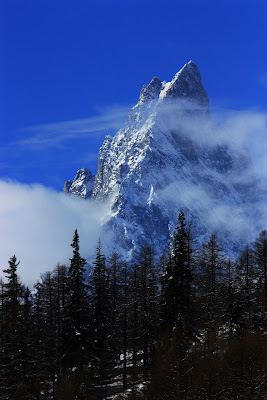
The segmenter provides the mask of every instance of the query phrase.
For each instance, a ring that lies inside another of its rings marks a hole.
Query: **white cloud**
[[[80,236],[81,255],[86,258],[89,254],[93,254],[100,234],[100,226],[109,216],[108,206],[104,204],[97,204],[66,195],[44,187],[40,185],[24,185],[13,182],[0,181],[0,222],[1,230],[0,253],[0,276],[3,276],[2,270],[8,266],[8,261],[14,253],[20,261],[18,272],[24,284],[32,285],[39,277],[41,273],[52,269],[58,262],[67,263],[72,254],[72,249],[70,245],[76,227]]]
[[[110,107],[103,110],[96,115],[87,118],[57,122],[53,123],[36,125],[24,128],[21,132],[23,132],[23,136],[28,136],[9,144],[12,146],[22,147],[35,147],[33,148],[54,147],[59,146],[67,140],[76,139],[98,135],[102,133],[104,135],[108,133],[111,133],[121,128],[129,111],[129,106],[122,106],[117,105]]]
[[[194,110],[198,109],[198,106],[191,102],[178,100],[173,100],[166,103],[159,103],[158,108],[161,123],[163,129],[167,128],[172,131],[181,132],[196,144],[203,147],[208,147],[222,145],[226,145],[235,152],[235,148],[239,153],[245,145],[250,153],[253,160],[255,173],[259,177],[267,177],[267,113],[259,110],[233,110],[218,108],[211,111],[211,120],[202,117],[201,114],[194,114]]]
[[[249,110],[235,111],[237,110],[219,110],[213,114],[215,122],[219,125],[221,141],[231,146],[235,145],[240,146],[247,146],[253,159],[255,171],[258,176],[267,176],[267,114],[261,111]]]

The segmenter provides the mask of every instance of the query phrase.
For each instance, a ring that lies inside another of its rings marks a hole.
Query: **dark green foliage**
[[[64,315],[64,331],[63,336],[65,356],[64,359],[64,365],[68,367],[78,367],[80,370],[88,356],[89,312],[90,314],[89,305],[88,287],[85,281],[85,270],[86,260],[80,256],[79,245],[79,236],[77,230],[75,230],[73,241],[71,245],[73,249],[73,255],[70,261],[70,266],[68,271],[67,284],[67,303]]]
[[[92,322],[91,331],[91,336],[92,350],[91,355],[92,361],[91,361],[95,378],[98,383],[105,387],[108,379],[108,367],[109,353],[111,345],[110,329],[112,314],[109,314],[109,301],[108,290],[110,283],[110,278],[107,273],[105,256],[102,253],[100,240],[99,242],[96,251],[95,261],[93,263],[94,267],[90,279],[90,298]]]
[[[85,279],[85,259],[80,256],[79,237],[76,229],[72,244],[73,252],[69,268],[59,264],[50,272],[45,273],[36,284],[32,293],[21,285],[17,273],[18,262],[14,255],[9,261],[9,266],[4,270],[6,281],[0,281],[0,400],[92,400],[107,399],[116,394],[116,398],[125,398],[125,389],[129,400],[137,399],[152,400],[239,400],[262,400],[266,398],[267,387],[266,272],[266,231],[262,231],[253,244],[247,246],[236,260],[226,260],[215,234],[211,235],[209,241],[198,249],[194,249],[190,225],[186,226],[184,214],[180,212],[177,226],[171,240],[169,255],[162,256],[156,267],[153,258],[153,250],[144,244],[134,266],[127,265],[115,251],[107,262],[99,242],[88,285]]]
[[[138,264],[135,265],[130,272],[129,277],[129,284],[130,288],[129,293],[129,302],[128,312],[130,316],[129,321],[129,339],[132,347],[134,380],[136,373],[137,351],[141,348],[143,353],[144,375],[144,379],[146,379],[148,368],[153,355],[155,342],[159,325],[159,292],[158,283],[156,277],[156,270],[153,261],[153,253],[150,246],[144,245],[141,249],[138,258]]]
[[[215,234],[212,234],[208,242],[208,243],[202,245],[198,255],[197,270],[199,301],[198,303],[201,309],[202,319],[207,329],[209,343],[214,344],[218,325],[221,323],[220,318],[223,311],[223,300],[222,296],[223,284],[226,273],[226,260]]]
[[[22,347],[19,322],[22,311],[21,301],[22,297],[22,288],[17,273],[18,263],[15,255],[9,259],[9,267],[3,271],[5,273],[7,281],[3,286],[2,303],[2,321],[1,344],[1,356],[2,372],[0,380],[0,390],[3,396],[11,396],[16,390],[16,386],[19,382],[22,371],[20,367],[22,362],[22,355],[20,351],[21,347]]]
[[[255,260],[258,268],[258,272],[257,277],[259,281],[259,286],[262,293],[262,301],[264,302],[265,306],[265,310],[267,313],[267,231],[263,230],[260,234],[259,236],[253,244]]]
[[[171,250],[169,256],[167,267],[162,279],[163,293],[163,315],[164,325],[171,330],[175,325],[180,330],[184,341],[191,339],[194,329],[194,314],[192,296],[192,267],[191,263],[192,259],[191,255],[192,251],[190,244],[191,239],[190,234],[186,229],[184,213],[180,212],[178,219],[178,223],[173,237]]]

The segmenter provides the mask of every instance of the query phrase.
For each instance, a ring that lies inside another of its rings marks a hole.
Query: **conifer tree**
[[[122,307],[122,324],[123,342],[122,340],[123,348],[123,390],[125,391],[127,388],[127,359],[128,337],[128,320],[127,316],[128,310],[128,298],[129,294],[128,283],[128,271],[127,264],[123,264],[123,282]]]
[[[43,308],[42,287],[41,282],[38,280],[34,286],[33,300],[32,309],[32,345],[35,350],[34,356],[35,364],[35,390],[38,395],[41,391],[42,387],[41,382],[44,382],[46,378],[46,368],[47,364],[46,360],[45,343],[45,319],[46,321],[44,306]]]
[[[252,301],[252,295],[254,283],[253,282],[255,278],[255,266],[252,248],[247,244],[244,249],[238,258],[237,263],[237,275],[239,279],[238,283],[240,287],[244,293],[245,302],[245,306],[247,310],[249,309]]]
[[[216,375],[218,367],[218,350],[219,344],[218,339],[219,327],[223,320],[225,304],[225,299],[223,296],[223,287],[225,272],[226,261],[223,253],[215,234],[212,234],[209,239],[208,243],[204,243],[201,247],[198,260],[198,264],[199,274],[198,279],[200,283],[199,288],[200,295],[198,301],[202,308],[200,312],[201,320],[202,324],[201,329],[205,331],[205,342],[207,351],[208,363],[207,382],[208,398],[215,395],[216,381]]]
[[[1,342],[2,362],[2,373],[0,385],[1,385],[1,393],[8,398],[13,396],[17,388],[21,374],[21,337],[19,327],[19,321],[21,310],[22,287],[17,274],[17,268],[19,264],[15,255],[8,260],[9,267],[3,271],[6,275],[7,283],[4,283],[3,287],[4,289],[2,307],[2,317],[3,325]]]
[[[109,349],[109,358],[111,358],[111,363],[118,359],[120,354],[121,347],[121,330],[120,321],[122,298],[122,276],[121,272],[123,267],[123,263],[119,254],[115,251],[114,251],[108,261],[107,272],[107,297],[109,312],[108,311],[107,321],[109,325],[108,343]]]
[[[64,317],[66,312],[67,294],[67,268],[65,265],[57,264],[54,273],[55,290],[56,316],[56,340],[57,356],[58,366],[60,366],[62,362],[62,357],[64,353],[63,342],[63,334],[67,328],[63,326],[65,321]]]
[[[192,335],[194,329],[193,326],[194,324],[192,319],[194,314],[193,310],[192,293],[192,279],[191,256],[192,251],[187,230],[186,231],[185,218],[183,212],[180,212],[178,219],[178,224],[172,240],[172,245],[165,273],[163,276],[163,286],[164,290],[163,295],[163,319],[170,329],[178,323],[183,339],[188,340]]]
[[[243,329],[250,320],[253,312],[255,311],[255,307],[257,303],[256,296],[256,276],[255,261],[254,257],[253,250],[250,245],[246,245],[242,252],[238,257],[236,261],[235,291],[236,295],[236,302],[238,306],[239,321],[236,322],[240,329]]]
[[[180,212],[177,225],[172,240],[168,263],[162,279],[163,292],[162,290],[163,312],[162,318],[163,320],[163,339],[159,341],[158,346],[164,354],[163,359],[163,369],[166,376],[166,390],[171,391],[173,395],[182,399],[188,384],[188,375],[185,371],[185,365],[187,358],[187,350],[192,339],[195,328],[193,299],[192,284],[192,266],[191,231],[186,228],[184,213]]]
[[[57,368],[58,367],[56,339],[57,326],[56,313],[55,288],[55,284],[53,276],[53,272],[49,271],[41,275],[41,279],[36,283],[33,297],[32,316],[33,323],[32,332],[33,341],[35,348],[35,365],[36,381],[39,385],[38,391],[48,394],[49,393],[53,393],[55,388]]]
[[[130,275],[130,289],[128,295],[128,341],[130,345],[132,353],[132,365],[133,363],[132,372],[132,379],[133,385],[137,378],[137,353],[140,347],[141,332],[140,315],[141,313],[140,308],[141,304],[139,298],[140,282],[138,272],[139,274],[139,269],[136,264],[131,268]]]
[[[226,264],[225,258],[219,243],[215,234],[212,234],[208,242],[202,245],[198,257],[198,266],[199,278],[203,300],[203,304],[205,311],[206,318],[209,320],[211,325],[215,326],[216,315],[219,314],[221,303],[220,291],[222,287],[224,272]]]
[[[80,369],[83,367],[84,361],[88,359],[88,344],[89,322],[89,317],[90,311],[89,307],[88,286],[85,282],[85,268],[86,260],[80,256],[79,240],[79,236],[76,228],[71,246],[73,249],[73,255],[70,261],[70,266],[68,270],[68,297],[64,323],[65,327],[64,337],[65,341],[66,366],[72,367],[76,367]]]
[[[222,294],[224,301],[223,309],[224,315],[223,321],[226,323],[229,330],[229,339],[233,338],[233,332],[239,328],[240,330],[240,325],[242,314],[242,310],[240,302],[239,289],[236,285],[236,281],[234,275],[234,266],[233,262],[229,259],[225,267],[226,268],[225,272],[225,276],[223,282],[223,287]]]
[[[136,291],[133,296],[137,296],[137,302],[138,306],[136,311],[138,312],[139,338],[139,347],[141,342],[142,343],[144,370],[144,379],[146,379],[147,369],[148,371],[148,365],[151,360],[154,348],[154,342],[156,337],[158,326],[158,320],[159,316],[158,309],[159,300],[158,295],[158,288],[156,280],[155,269],[153,262],[152,248],[146,244],[140,250],[138,267],[135,268],[136,273],[134,286]],[[131,284],[132,288],[133,284]]]
[[[38,395],[36,377],[36,369],[38,368],[36,364],[35,353],[36,349],[33,345],[33,329],[32,306],[32,298],[31,293],[28,287],[23,291],[22,300],[22,305],[20,315],[18,322],[19,329],[21,338],[20,348],[21,358],[21,363],[20,370],[21,368],[20,384],[21,388],[24,388],[24,390],[27,395],[27,399],[33,399]]]
[[[262,288],[262,294],[263,302],[265,307],[265,311],[267,311],[267,231],[263,230],[253,244],[254,250],[254,254],[255,258],[259,271],[258,277]]]
[[[102,249],[100,239],[96,249],[96,253],[93,270],[90,279],[90,288],[92,323],[92,328],[91,339],[93,344],[92,347],[92,363],[94,367],[94,374],[97,381],[101,383],[104,388],[104,392],[106,390],[108,375],[108,355],[110,347],[110,341],[109,330],[110,324],[109,303],[108,305],[109,298],[107,290],[109,285],[109,281],[107,278],[106,262],[105,257],[102,253]]]

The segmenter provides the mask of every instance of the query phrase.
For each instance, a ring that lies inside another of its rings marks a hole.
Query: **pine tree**
[[[207,360],[208,364],[207,369],[207,383],[208,399],[215,395],[216,383],[216,379],[218,368],[218,353],[219,341],[218,343],[220,325],[223,321],[225,305],[224,307],[223,286],[225,274],[226,261],[221,248],[218,242],[216,235],[212,234],[208,243],[204,243],[201,247],[198,260],[198,273],[199,271],[198,281],[200,282],[198,290],[199,292],[198,302],[201,306],[200,313],[201,322],[202,322],[201,328],[205,333],[205,342],[207,354]]]
[[[259,270],[259,281],[262,288],[262,294],[263,302],[265,307],[265,311],[267,311],[267,231],[263,230],[253,244],[254,252],[255,259]]]
[[[21,367],[20,387],[26,394],[25,398],[29,399],[35,399],[38,393],[36,389],[36,365],[35,354],[36,348],[33,347],[33,328],[32,305],[32,297],[30,291],[27,286],[23,292],[22,299],[22,305],[18,323],[21,339],[20,347],[21,359]]]
[[[4,283],[3,288],[2,313],[2,317],[3,325],[1,343],[2,361],[2,374],[0,382],[1,388],[1,395],[5,398],[12,397],[16,391],[22,373],[21,366],[22,361],[21,358],[21,339],[19,321],[21,310],[22,287],[17,274],[17,268],[19,264],[15,255],[8,260],[9,267],[3,271],[6,275],[7,283]]]
[[[172,245],[165,274],[163,276],[163,282],[162,284],[164,289],[163,296],[163,320],[171,330],[176,325],[178,325],[183,339],[187,341],[192,336],[194,328],[194,323],[192,319],[194,315],[192,297],[192,276],[191,259],[192,248],[191,250],[189,235],[186,229],[184,213],[180,212],[178,219],[178,224],[172,241]]]
[[[102,253],[101,243],[100,240],[96,249],[96,255],[95,260],[93,263],[94,267],[90,279],[90,300],[92,311],[92,330],[91,339],[93,344],[92,347],[92,358],[93,356],[92,364],[94,368],[94,374],[96,381],[101,383],[104,388],[103,390],[106,391],[108,376],[108,367],[109,337],[110,318],[108,302],[109,301],[108,290],[109,283],[107,277],[106,262],[105,257]]]
[[[57,359],[57,363],[59,368],[62,363],[62,358],[64,353],[63,342],[63,333],[66,331],[67,327],[64,327],[64,317],[66,312],[67,294],[67,268],[65,265],[57,264],[53,274],[55,289],[55,301],[56,307],[55,305],[56,319],[56,339]]]
[[[257,302],[255,296],[256,290],[255,280],[256,282],[256,273],[254,255],[251,246],[246,245],[244,249],[241,253],[237,259],[236,264],[236,268],[235,287],[237,295],[237,302],[239,302],[240,314],[239,323],[239,327],[243,329],[245,325],[251,320],[251,316]]]
[[[123,350],[123,390],[124,392],[127,388],[127,359],[128,337],[128,320],[127,316],[128,310],[128,298],[129,294],[128,281],[128,271],[127,264],[124,264],[123,269],[123,285],[122,302],[123,300],[122,307],[122,326],[123,340],[122,344]]]
[[[141,350],[143,351],[144,379],[146,379],[148,368],[154,349],[154,345],[158,327],[158,320],[159,316],[158,307],[159,302],[158,293],[158,287],[155,274],[155,269],[153,262],[152,248],[145,244],[140,251],[137,267],[135,269],[135,277],[136,281],[134,284],[135,291],[134,296],[138,306],[135,308],[138,313],[138,320],[139,332],[138,334],[139,348],[141,343],[143,343]],[[133,284],[131,284],[132,288]]]
[[[119,254],[115,251],[114,251],[108,261],[106,272],[106,276],[107,298],[109,310],[107,318],[107,321],[109,325],[108,343],[109,351],[109,358],[111,362],[110,368],[112,368],[112,361],[114,362],[119,359],[121,347],[120,348],[121,342],[120,316],[122,300],[122,280],[121,271],[123,267],[123,263]]]
[[[79,243],[79,236],[76,228],[71,246],[73,249],[73,255],[70,261],[70,266],[68,270],[68,297],[66,309],[64,325],[65,325],[65,365],[69,367],[75,367],[79,369],[83,367],[85,360],[88,360],[88,344],[89,322],[90,313],[88,291],[88,286],[85,282],[85,270],[86,260],[80,256]]]
[[[139,293],[140,289],[140,279],[139,274],[140,268],[135,264],[131,269],[129,275],[130,285],[130,289],[128,295],[128,311],[126,307],[126,309],[128,316],[128,331],[127,333],[129,346],[131,347],[132,355],[132,380],[133,384],[137,381],[137,353],[140,348],[141,336],[141,329],[140,318],[141,312],[140,307],[141,305]],[[128,288],[126,286],[125,290]]]
[[[56,383],[56,378],[58,366],[57,353],[57,343],[56,336],[57,330],[56,307],[56,298],[55,283],[53,275],[53,272],[49,271],[41,275],[40,281],[35,285],[35,289],[33,297],[33,313],[32,318],[33,322],[32,333],[32,341],[35,348],[35,363],[36,385],[36,391],[45,393],[48,398],[50,399],[54,392]]]
[[[229,259],[225,267],[226,267],[225,276],[223,282],[223,286],[222,295],[226,303],[223,306],[224,310],[224,317],[223,319],[227,326],[229,330],[229,339],[231,340],[234,331],[239,327],[242,310],[238,293],[239,288],[236,285],[234,274],[233,262]]]
[[[164,324],[162,332],[162,339],[158,342],[158,346],[164,354],[163,359],[163,369],[166,376],[166,390],[171,391],[173,395],[182,399],[189,383],[185,367],[188,355],[187,350],[192,340],[195,329],[192,283],[192,260],[191,237],[191,230],[186,229],[184,213],[180,212],[175,232],[172,238],[171,249],[166,270],[162,278],[162,287],[163,313],[162,317]]]
[[[237,273],[240,280],[240,285],[244,292],[246,304],[246,308],[249,309],[252,300],[252,296],[253,286],[254,286],[253,281],[255,278],[255,267],[254,262],[253,251],[249,245],[246,245],[244,249],[241,253],[237,261]]]

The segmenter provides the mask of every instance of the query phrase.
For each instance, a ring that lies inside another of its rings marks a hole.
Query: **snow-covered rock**
[[[218,232],[230,252],[240,247],[240,243],[249,239],[247,232],[254,215],[251,211],[257,195],[257,185],[250,156],[246,149],[228,145],[210,119],[209,98],[202,85],[200,73],[195,63],[190,60],[174,77],[170,82],[162,82],[156,76],[147,86],[143,86],[138,102],[129,113],[124,127],[113,137],[107,135],[99,151],[97,171],[95,179],[89,170],[83,169],[78,172],[74,180],[65,182],[64,191],[86,198],[91,197],[97,201],[108,201],[112,212],[109,220],[102,229],[114,232],[116,247],[130,256],[145,242],[152,245],[159,252],[166,247],[170,233],[174,229],[179,211],[183,211],[196,229],[199,241],[203,240],[212,232]],[[230,241],[234,246],[229,246]]]
[[[91,197],[92,195],[94,184],[95,177],[91,172],[91,171],[86,168],[81,168],[83,169],[78,170],[74,180],[69,180],[65,182],[63,191],[66,193],[75,195],[82,198],[86,199]]]

